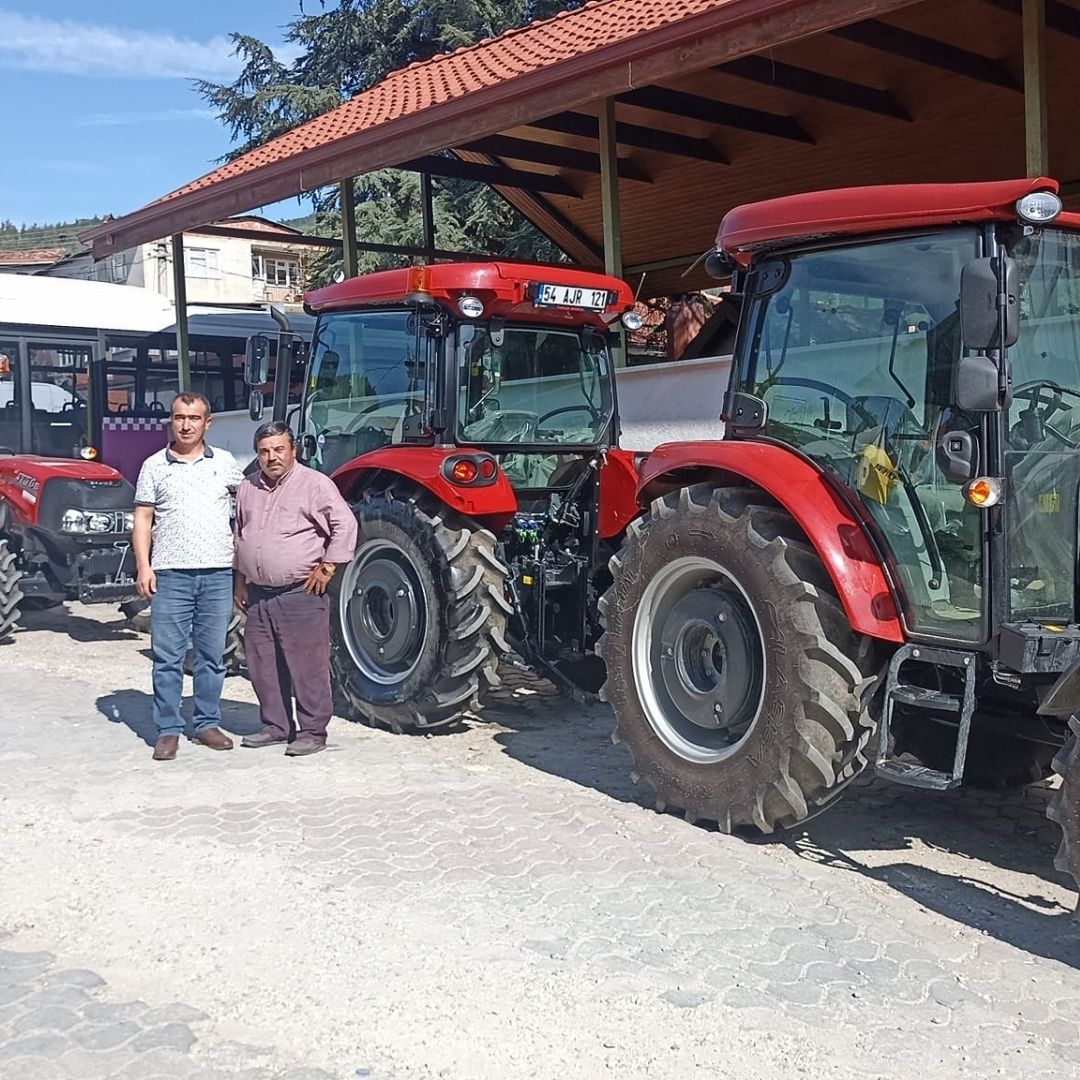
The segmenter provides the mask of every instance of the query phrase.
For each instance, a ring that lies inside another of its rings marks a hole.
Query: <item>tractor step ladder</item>
[[[886,681],[884,710],[879,730],[879,748],[876,766],[877,773],[894,782],[913,787],[934,790],[951,790],[961,785],[975,699],[975,682],[976,666],[974,654],[917,645],[905,645],[891,657]],[[951,772],[944,772],[901,760],[895,756],[890,756],[890,739],[894,707],[898,704],[908,706],[910,710],[927,710],[926,722],[933,723],[931,712],[958,713],[956,749]],[[923,663],[938,667],[953,667],[960,670],[964,678],[963,694],[957,694],[915,686],[901,681],[900,674],[903,665]]]

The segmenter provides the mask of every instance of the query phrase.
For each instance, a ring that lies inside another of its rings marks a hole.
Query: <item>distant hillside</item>
[[[71,253],[85,250],[86,246],[79,242],[76,234],[86,228],[106,220],[106,217],[95,217],[69,222],[50,224],[18,226],[9,221],[0,222],[0,250],[23,250],[41,248],[65,248]]]
[[[298,231],[306,235],[313,234],[315,230],[316,216],[314,212],[306,216],[282,220],[282,224]]]

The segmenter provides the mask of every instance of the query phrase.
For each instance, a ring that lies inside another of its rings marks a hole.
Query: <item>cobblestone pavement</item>
[[[832,810],[782,842],[746,842],[654,812],[626,776],[627,761],[608,739],[612,719],[604,706],[572,706],[542,683],[511,672],[484,722],[439,738],[405,739],[337,722],[331,730],[335,752],[291,762],[274,750],[215,754],[187,744],[174,764],[151,763],[146,642],[125,631],[109,612],[42,613],[1,652],[5,739],[0,745],[0,834],[5,850],[0,916],[0,1078],[45,1077],[444,1078],[740,1077],[1064,1077],[1080,1070],[1080,933],[1070,916],[1077,897],[1051,866],[1056,832],[1042,817],[1048,789],[930,796],[866,779]],[[248,683],[234,678],[227,684],[226,724],[238,733],[258,726]]]

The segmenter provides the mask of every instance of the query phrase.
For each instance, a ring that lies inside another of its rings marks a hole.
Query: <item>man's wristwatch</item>
[[[320,564],[320,570],[323,575],[329,578],[332,577],[336,570],[336,564],[324,562]]]

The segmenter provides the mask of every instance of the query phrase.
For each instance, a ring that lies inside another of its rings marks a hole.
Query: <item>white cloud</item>
[[[202,42],[175,36],[166,32],[151,32],[25,15],[0,7],[0,62],[9,68],[61,74],[139,78],[148,79],[201,78],[213,81],[231,81],[239,71],[239,60],[231,55],[232,43],[226,36],[217,36]]]
[[[76,123],[82,127],[105,127],[130,126],[179,120],[201,120],[217,121],[217,116],[212,109],[191,108],[189,109],[170,109],[144,112],[134,111],[90,114],[77,119]]]

